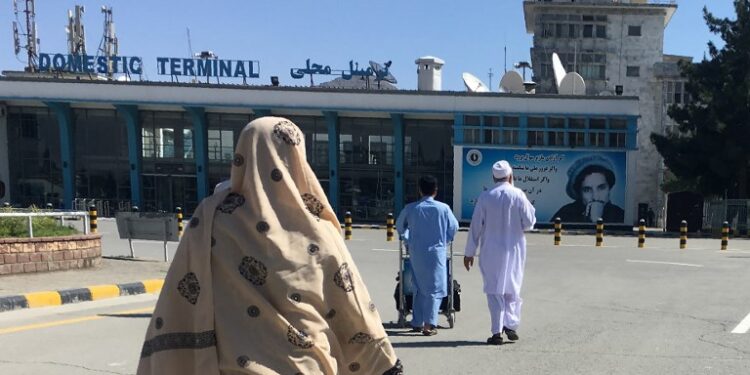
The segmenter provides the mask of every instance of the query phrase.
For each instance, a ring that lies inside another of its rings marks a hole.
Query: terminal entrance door
[[[192,213],[197,205],[196,176],[192,175],[165,175],[157,174],[149,175],[143,174],[143,182],[144,206],[141,211],[156,212],[175,212],[176,207],[182,207],[184,212],[188,214]]]

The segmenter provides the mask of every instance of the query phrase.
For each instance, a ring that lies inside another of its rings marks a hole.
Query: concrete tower
[[[418,91],[441,91],[442,81],[441,77],[442,75],[442,66],[445,64],[443,60],[433,56],[423,56],[414,61],[418,67],[417,74],[418,72]]]
[[[657,100],[662,97],[663,86],[659,72],[662,65],[671,63],[663,53],[664,31],[677,8],[676,2],[672,0],[553,0],[537,1],[525,0],[523,4],[527,32],[534,35],[531,56],[534,77],[538,93],[555,93],[556,89],[551,59],[552,53],[557,52],[566,71],[576,71],[585,79],[587,95],[622,95],[639,97],[641,118],[639,119],[637,140],[638,150],[636,161],[638,174],[628,177],[636,179],[636,196],[642,210],[648,203],[657,213],[664,207],[663,196],[659,187],[662,177],[661,158],[650,141],[650,133],[656,132],[662,133],[665,114]]]

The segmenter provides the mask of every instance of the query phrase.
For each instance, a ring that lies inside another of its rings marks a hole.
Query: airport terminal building
[[[77,199],[96,199],[106,203],[111,213],[136,205],[145,211],[172,211],[179,205],[189,214],[217,183],[228,178],[234,147],[241,129],[254,118],[270,115],[290,118],[304,131],[308,159],[339,216],[350,210],[357,222],[382,222],[388,212],[397,213],[405,204],[418,198],[417,179],[425,173],[439,178],[438,199],[449,203],[461,221],[470,220],[474,201],[482,190],[492,185],[490,167],[495,160],[508,159],[516,170],[517,186],[525,190],[537,208],[539,222],[547,222],[557,209],[574,200],[569,193],[570,170],[582,159],[605,160],[616,178],[610,192],[610,201],[624,210],[623,225],[635,222],[638,204],[651,198],[634,196],[639,108],[637,96],[579,96],[458,92],[422,90],[371,90],[160,82],[108,81],[6,76],[0,77],[0,181],[4,186],[0,199],[19,207],[50,204],[69,209]]]

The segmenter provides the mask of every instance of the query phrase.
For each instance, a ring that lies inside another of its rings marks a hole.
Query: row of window
[[[588,118],[542,117],[527,117],[527,127],[521,131],[519,117],[515,116],[482,116],[464,115],[463,134],[465,144],[480,144],[522,146],[597,147],[627,148],[627,138],[634,135],[628,134],[627,120],[620,118]],[[526,143],[522,145],[519,134],[526,131]]]

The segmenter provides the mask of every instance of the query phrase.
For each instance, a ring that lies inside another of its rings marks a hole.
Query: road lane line
[[[133,314],[153,311],[153,306],[148,308],[143,308],[123,311],[107,314],[108,316],[96,315],[76,318],[56,321],[43,323],[39,323],[1,329],[0,330],[0,335],[25,331],[52,327],[73,324],[88,321],[100,320],[113,315],[118,315]]]
[[[396,249],[388,249],[376,248],[371,249],[374,251],[395,252],[397,252],[400,250]]]
[[[632,260],[628,259],[625,261],[633,263],[642,263],[657,264],[674,265],[678,266],[695,267],[703,267],[703,265],[695,264],[684,263],[668,262],[659,261],[639,260]]]
[[[742,334],[747,333],[748,330],[750,330],[750,313],[730,332],[733,333],[737,333]]]

